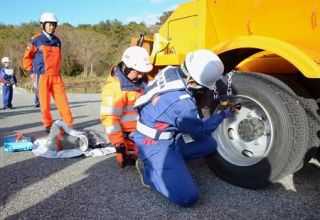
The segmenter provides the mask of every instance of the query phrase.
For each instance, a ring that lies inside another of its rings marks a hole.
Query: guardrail
[[[67,92],[80,93],[100,93],[103,86],[104,86],[105,82],[97,81],[91,81],[87,82],[71,82],[65,83],[65,87],[67,91]]]
[[[102,88],[105,84],[105,81],[89,81],[85,82],[65,82],[65,88],[67,92],[72,93],[100,93],[102,89]],[[33,83],[30,81],[19,84],[19,82],[18,81],[18,86],[23,88],[31,92],[33,91]]]

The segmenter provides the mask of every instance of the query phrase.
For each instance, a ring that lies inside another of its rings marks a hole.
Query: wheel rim
[[[213,137],[217,140],[218,144],[217,152],[228,162],[237,166],[250,166],[255,164],[267,156],[272,146],[274,134],[274,129],[271,118],[266,110],[260,102],[250,97],[239,95],[233,97],[230,101],[233,103],[241,103],[241,110],[232,118],[225,119],[213,133]]]

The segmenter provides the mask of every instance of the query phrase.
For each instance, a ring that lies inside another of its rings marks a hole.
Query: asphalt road
[[[83,157],[74,159],[49,159],[37,157],[30,152],[7,153],[0,147],[0,219],[229,219],[320,219],[320,165],[316,160],[305,165],[302,170],[293,175],[289,176],[266,188],[258,190],[248,190],[231,185],[217,178],[208,168],[202,160],[194,161],[188,165],[199,191],[200,199],[194,207],[188,208],[181,208],[171,203],[156,192],[142,187],[137,171],[132,167],[121,169],[116,166],[114,156],[87,158]],[[46,135],[41,123],[39,110],[33,107],[33,95],[17,88],[14,93],[13,110],[0,110],[0,146],[3,145],[3,138],[21,132],[27,136],[40,137]],[[98,117],[100,102],[100,94],[68,94],[71,109],[75,118],[75,127],[81,129],[103,131],[103,127],[99,123]],[[60,118],[53,104],[52,107],[55,119]]]

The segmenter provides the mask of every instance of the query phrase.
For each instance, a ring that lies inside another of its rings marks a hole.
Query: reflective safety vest
[[[153,81],[149,82],[147,86],[143,95],[137,100],[135,104],[135,108],[142,109],[146,105],[151,102],[152,102],[158,98],[156,97],[162,94],[170,92],[173,96],[167,98],[166,105],[162,107],[163,113],[170,104],[178,101],[184,99],[192,99],[192,96],[189,94],[184,81],[180,76],[177,68],[169,66],[158,73]],[[166,140],[171,139],[174,135],[175,131],[163,131],[165,126],[169,126],[162,123],[157,123],[152,125],[144,123],[148,120],[144,120],[146,116],[141,115],[137,123],[137,131],[146,136],[153,139],[158,140]],[[157,119],[157,115],[161,115],[162,111],[158,111],[153,113],[153,117]],[[161,128],[159,130],[159,124]]]
[[[156,96],[169,91],[182,90],[186,90],[186,85],[179,75],[178,70],[179,69],[171,66],[169,66],[165,68],[155,76],[155,79],[148,83],[143,95],[137,100],[134,106],[136,108],[138,108],[149,102]]]
[[[138,115],[136,110],[134,108],[134,104],[143,91],[144,84],[135,84],[130,81],[124,74],[119,67],[115,67],[110,75],[107,79],[106,84],[102,91],[101,98],[100,119],[106,130],[106,133],[111,143],[116,146],[125,143],[125,138],[123,133],[131,132],[136,130],[136,124]]]

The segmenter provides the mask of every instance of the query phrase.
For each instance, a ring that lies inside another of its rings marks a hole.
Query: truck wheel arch
[[[300,47],[295,46],[284,41],[279,40],[274,38],[258,36],[246,36],[227,40],[223,42],[212,48],[215,53],[219,54],[219,56],[227,67],[225,73],[233,69],[239,63],[252,55],[257,53],[261,51],[267,51],[271,53],[281,57],[286,60],[299,70],[305,77],[310,78],[316,78],[320,71],[320,60],[311,49]]]

